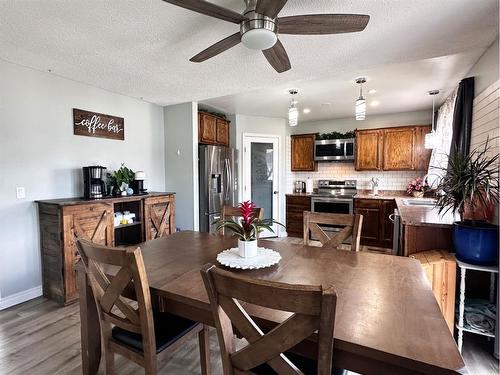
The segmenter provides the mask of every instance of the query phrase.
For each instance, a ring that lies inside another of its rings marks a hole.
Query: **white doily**
[[[230,268],[243,269],[258,269],[268,267],[278,263],[281,259],[281,255],[277,252],[271,249],[259,247],[257,249],[257,254],[255,257],[247,258],[240,257],[238,253],[238,248],[233,248],[223,251],[217,255],[217,261],[221,264]]]

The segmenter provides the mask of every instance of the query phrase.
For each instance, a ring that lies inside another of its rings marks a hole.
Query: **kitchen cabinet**
[[[198,112],[198,125],[199,143],[204,144],[224,146],[229,147],[229,130],[230,132],[229,126],[230,122],[225,119],[216,116],[209,113],[203,112]]]
[[[291,135],[291,171],[317,171],[317,164],[314,160],[314,151],[316,136],[315,134],[302,134],[298,135]]]
[[[74,241],[77,236],[105,246],[126,246],[142,242],[145,237],[149,239],[165,236],[175,231],[174,215],[175,205],[175,195],[171,193],[152,193],[142,196],[116,197],[105,198],[100,200],[89,200],[78,198],[46,200],[38,201],[39,221],[41,250],[43,295],[61,304],[68,304],[78,299],[78,294],[74,267],[80,258]],[[114,212],[126,210],[136,213],[136,219],[133,223],[114,226]]]
[[[393,244],[393,223],[389,220],[389,215],[393,214],[396,204],[394,200],[372,199],[362,199],[356,198],[354,202],[355,207],[354,209],[355,213],[363,215],[363,220],[361,236],[361,244],[364,245],[374,246],[388,248],[392,248]]]
[[[384,129],[383,134],[383,170],[387,171],[406,170],[414,170],[415,168],[414,152],[415,148],[414,146],[416,129],[413,127],[403,127],[405,128]]]
[[[355,166],[356,170],[380,170],[382,166],[381,159],[382,161],[382,131],[378,130],[364,130],[362,131],[356,131],[356,151]]]
[[[311,197],[304,195],[286,195],[286,227],[287,233],[289,237],[303,237],[303,211],[311,211]]]
[[[388,171],[411,170],[426,170],[428,166],[430,158],[430,150],[426,150],[424,147],[425,134],[430,133],[430,125],[421,126],[420,125],[364,130],[356,130],[356,170],[360,171],[367,170],[381,170]]]

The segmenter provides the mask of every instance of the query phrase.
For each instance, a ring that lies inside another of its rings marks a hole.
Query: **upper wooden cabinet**
[[[387,171],[408,170],[426,170],[428,166],[430,158],[430,152],[424,148],[424,140],[425,136],[430,130],[430,126],[409,126],[367,130],[360,130],[356,131],[356,170],[383,170]]]
[[[404,128],[384,129],[383,134],[383,170],[389,171],[400,170],[411,170],[415,169],[414,150],[415,136],[416,130],[413,126],[408,128]]]
[[[356,131],[356,170],[380,170],[381,166],[382,144],[381,145],[382,135],[382,130],[363,130],[361,131]]]
[[[314,160],[314,151],[316,135],[314,134],[302,134],[298,135],[291,135],[291,171],[317,171],[317,164]]]
[[[205,112],[198,112],[198,123],[199,143],[204,144],[216,145],[225,146],[229,146],[229,124],[230,122],[224,119]]]

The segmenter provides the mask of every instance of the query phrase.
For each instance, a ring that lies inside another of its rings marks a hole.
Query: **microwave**
[[[354,137],[349,139],[337,139],[319,140],[315,141],[314,154],[314,161],[349,161],[354,160],[355,156],[355,141]]]

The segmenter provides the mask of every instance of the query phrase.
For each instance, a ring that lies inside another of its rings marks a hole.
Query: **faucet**
[[[376,196],[377,195],[379,194],[378,190],[379,180],[377,177],[373,177],[371,180],[372,186],[372,194]]]

